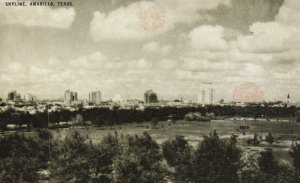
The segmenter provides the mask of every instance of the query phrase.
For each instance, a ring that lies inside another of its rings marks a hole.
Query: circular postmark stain
[[[138,12],[138,17],[140,21],[140,25],[143,30],[148,31],[156,31],[160,30],[164,27],[165,23],[165,16],[164,11],[159,8],[160,7],[153,6],[152,7],[146,8]]]
[[[233,100],[236,102],[262,102],[264,99],[264,93],[262,89],[254,83],[252,82],[246,82],[239,85],[234,89],[233,96]]]

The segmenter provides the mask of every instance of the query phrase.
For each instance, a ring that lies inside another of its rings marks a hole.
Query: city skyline
[[[202,83],[197,91],[197,100],[187,100],[184,95],[177,98],[163,97],[159,98],[157,93],[150,89],[145,90],[142,97],[124,98],[119,94],[116,94],[112,97],[103,98],[101,90],[91,90],[88,94],[88,96],[78,94],[77,90],[69,90],[71,89],[64,90],[64,94],[60,97],[56,98],[39,98],[31,93],[22,94],[22,92],[20,93],[16,90],[12,90],[8,92],[7,97],[0,98],[9,101],[18,101],[33,102],[39,100],[62,100],[67,103],[72,103],[78,101],[86,101],[93,104],[99,104],[103,101],[116,101],[114,102],[128,101],[133,102],[142,101],[146,103],[155,103],[161,101],[183,101],[205,105],[209,104],[208,105],[227,102],[235,102],[248,103],[255,102],[253,103],[270,102],[277,102],[279,101],[287,103],[299,103],[299,101],[293,100],[289,93],[285,96],[284,100],[278,100],[268,101],[263,98],[263,96],[254,95],[258,92],[262,92],[252,83],[248,83],[244,84],[236,89],[241,92],[241,96],[236,96],[231,100],[225,100],[222,98],[216,102],[215,95],[216,92],[215,87],[212,83]],[[255,88],[250,88],[248,92],[243,91],[245,85],[249,85]],[[237,91],[234,91],[235,96]]]
[[[113,98],[118,95],[124,99],[143,98],[143,92],[150,88],[159,94],[160,98],[174,99],[183,97],[193,101],[197,101],[197,91],[200,84],[207,81],[213,83],[216,87],[215,100],[225,99],[227,101],[233,101],[235,89],[246,83],[254,83],[261,92],[264,100],[268,101],[280,100],[285,101],[289,92],[292,101],[300,101],[300,58],[299,45],[300,29],[299,12],[300,2],[296,0],[225,0],[203,1],[193,0],[189,3],[182,1],[158,0],[149,1],[119,0],[98,2],[83,2],[75,1],[72,7],[65,8],[49,7],[28,7],[18,11],[17,7],[5,7],[1,2],[0,9],[0,48],[0,97],[5,98],[10,90],[15,90],[33,94],[39,98],[53,99],[60,98],[66,88],[74,89],[87,98],[88,94],[95,86],[100,87],[104,98]],[[33,16],[38,12],[43,12],[38,16]],[[24,17],[14,19],[11,17]]]
[[[127,95],[122,95],[119,93],[114,93],[116,94],[110,93],[104,93],[104,95],[102,95],[102,90],[101,93],[101,97],[100,95],[101,100],[108,100],[112,99],[116,97],[120,97],[124,99],[124,100],[128,100],[135,99],[144,100],[144,93],[142,93],[149,89],[144,89],[146,90],[141,90],[139,95],[126,97]],[[183,98],[187,99],[190,101],[196,102],[200,103],[202,102],[199,102],[199,87],[195,89],[193,93],[194,97],[193,98],[189,98],[186,96],[180,95],[176,96],[172,96],[162,95],[160,92],[160,99],[167,100],[173,100]],[[35,93],[21,92],[21,99],[26,98],[26,95],[31,95],[31,97],[37,98],[43,100],[56,100],[65,99],[64,95],[54,96],[50,97],[46,97],[42,95],[36,95]],[[286,101],[287,99],[287,95],[289,95],[289,101],[292,102],[299,102],[299,100],[297,100],[292,96],[290,96],[290,93],[286,93],[288,94],[283,94],[283,96],[269,100],[267,99],[262,99],[259,101],[267,101],[265,102],[272,101]],[[214,100],[212,101],[216,102],[222,100],[224,100],[228,102],[234,101],[238,101],[240,100],[236,100],[234,96],[230,98],[226,99],[221,97],[220,96],[218,92],[216,93],[214,88],[214,92],[213,96]],[[89,102],[89,96],[93,91],[94,90],[90,90],[86,93],[76,92],[79,93],[78,99],[81,100],[88,100]],[[0,96],[0,98],[5,99],[7,99],[7,94],[4,94],[4,96]],[[15,91],[16,91],[14,88],[13,90],[9,90],[8,94],[9,93]],[[66,91],[66,89],[62,89],[62,93]],[[246,102],[248,101],[241,100],[239,101]],[[76,88],[71,90],[76,90],[77,92]],[[233,95],[234,95],[234,90],[233,92],[232,96]],[[216,97],[216,94],[217,94],[218,97]],[[250,100],[247,102],[251,102]]]

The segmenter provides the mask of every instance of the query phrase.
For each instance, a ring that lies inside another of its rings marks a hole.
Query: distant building
[[[141,103],[143,103],[143,102],[137,99],[130,99],[125,102],[129,105],[137,105]]]
[[[89,103],[96,104],[100,104],[101,102],[101,93],[98,89],[98,91],[94,91],[90,93],[89,94]]]
[[[72,91],[68,90],[66,90],[65,93],[64,98],[65,102],[70,103],[74,102],[78,100],[78,97],[77,92]]]
[[[146,104],[153,103],[157,103],[158,101],[157,94],[152,90],[147,90],[144,94],[144,101]]]
[[[212,84],[210,83],[202,83],[200,87],[198,93],[198,103],[201,104],[206,105],[210,105],[214,104],[215,96],[215,90]]]
[[[123,100],[120,94],[117,94],[112,97],[112,102],[119,103],[121,103]]]
[[[32,102],[36,101],[36,96],[34,96],[30,94],[25,94],[24,97],[24,101],[28,102]]]
[[[290,102],[290,95],[288,94],[286,99],[286,103],[289,104]]]
[[[21,99],[21,95],[16,92],[18,91],[15,90],[13,91],[12,91],[8,93],[8,97],[7,100],[10,101],[20,101]]]

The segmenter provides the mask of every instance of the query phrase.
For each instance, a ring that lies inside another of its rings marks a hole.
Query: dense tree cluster
[[[265,182],[280,183],[295,183],[300,181],[299,159],[300,145],[295,142],[290,151],[291,156],[293,160],[291,165],[285,164],[276,160],[271,149],[267,149],[256,156],[246,156],[243,158],[241,149],[236,146],[237,140],[234,135],[229,139],[222,139],[214,132],[207,136],[195,147],[190,145],[183,136],[172,137],[159,146],[149,134],[122,136],[116,133],[107,135],[98,143],[92,143],[89,137],[81,136],[78,132],[74,132],[63,140],[51,140],[51,144],[48,143],[51,136],[47,131],[41,131],[34,134],[34,138],[18,134],[12,134],[1,137],[0,142],[0,182],[7,183],[39,182],[45,177],[42,172],[49,172],[48,178],[50,182],[63,183],[69,182],[76,183],[137,183],[165,183],[169,182],[180,183],[226,183],[230,182],[243,183],[250,183],[254,182],[261,183]],[[49,144],[51,147],[51,151],[49,151]]]
[[[0,113],[0,128],[5,129],[7,124],[17,124],[19,125],[26,124],[30,127],[48,127],[48,121],[53,124],[60,122],[72,121],[78,117],[75,116],[81,115],[81,121],[89,121],[96,125],[110,125],[134,122],[141,122],[154,120],[167,120],[171,115],[174,120],[179,120],[184,119],[187,114],[196,112],[204,116],[207,114],[214,114],[214,116],[245,117],[251,117],[255,119],[259,117],[263,117],[267,119],[272,118],[277,118],[281,117],[294,118],[297,113],[298,109],[294,107],[276,107],[253,105],[249,105],[245,107],[237,106],[226,106],[184,107],[180,108],[176,107],[147,107],[143,110],[139,110],[134,108],[130,109],[120,109],[117,107],[111,109],[107,108],[98,108],[86,109],[79,107],[77,111],[72,111],[64,109],[60,111],[56,111],[48,114],[46,111],[33,114],[26,112],[15,111],[13,108]]]
[[[28,182],[32,183],[39,182],[44,176],[40,172],[48,168],[49,154],[48,142],[49,133],[46,131],[39,131],[39,133],[33,137],[25,137],[24,134],[13,134],[5,136],[0,137],[0,183],[19,183]]]

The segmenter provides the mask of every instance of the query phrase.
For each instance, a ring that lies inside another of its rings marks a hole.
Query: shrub
[[[271,133],[269,133],[266,137],[265,139],[267,143],[268,142],[270,144],[274,143],[275,140]]]
[[[279,167],[278,163],[275,158],[273,154],[272,149],[267,149],[266,151],[260,152],[260,157],[258,159],[258,163],[261,171],[267,174],[273,175],[277,175],[279,171]]]

